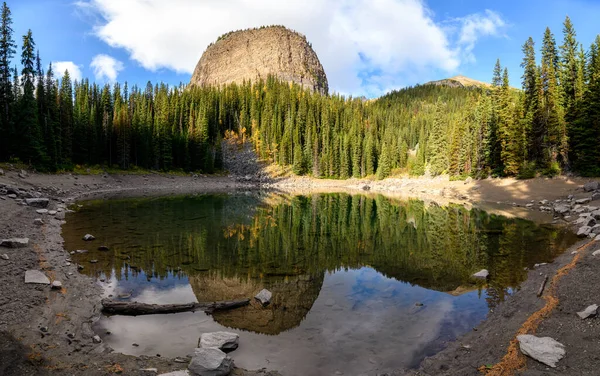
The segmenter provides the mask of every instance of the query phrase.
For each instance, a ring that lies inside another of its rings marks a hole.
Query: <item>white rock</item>
[[[175,371],[158,375],[159,376],[188,376],[190,375],[189,371],[185,370],[178,370],[180,371]]]
[[[233,360],[222,351],[216,348],[197,348],[188,367],[188,369],[193,376],[222,376],[229,375],[233,368]]]
[[[43,284],[48,285],[51,283],[50,282],[46,275],[42,272],[38,270],[27,270],[25,273],[25,283],[28,284]]]
[[[39,214],[47,214],[48,212],[48,210],[46,209],[40,209],[36,210],[36,213]]]
[[[592,253],[593,256],[599,256],[600,254],[600,249]]]
[[[56,280],[52,282],[51,288],[54,289],[61,289],[62,287],[62,283],[59,281]]]
[[[95,240],[95,237],[94,236],[90,234],[86,234],[83,238],[84,241],[90,241]]]
[[[597,313],[598,307],[599,309],[598,305],[594,304],[589,306],[584,310],[580,312],[577,312],[577,313],[581,319],[585,319],[589,317],[595,316]]]
[[[592,228],[588,226],[584,226],[578,229],[577,236],[581,237],[585,237],[589,235],[591,232],[591,230]]]
[[[239,343],[239,335],[234,333],[226,332],[220,331],[222,332],[202,333],[200,340],[200,348],[217,348],[224,351],[230,351],[234,350],[238,347]]]
[[[92,337],[93,342],[96,343],[100,343],[102,342],[101,338],[97,335],[96,335]]]
[[[28,238],[12,238],[10,239],[6,239],[0,240],[0,246],[10,248],[23,248],[28,246],[29,240]]]
[[[577,204],[582,204],[580,205],[586,204],[592,201],[592,199],[590,198],[582,198],[584,199],[579,199],[574,202]]]
[[[565,353],[564,345],[549,337],[538,337],[531,335],[520,335],[516,337],[519,342],[521,352],[526,355],[536,360],[553,368],[555,368],[558,361],[564,357]]]
[[[35,219],[34,220],[34,224],[40,226],[44,224],[43,220],[41,218],[37,218]]]
[[[1,258],[5,260],[9,260],[9,256],[6,254],[2,254],[1,256],[0,254],[0,258]]]
[[[474,278],[482,279],[486,279],[489,275],[489,274],[488,270],[484,269],[482,269],[482,270],[474,274],[473,275]]]
[[[262,305],[265,306],[269,304],[272,297],[272,293],[268,290],[266,289],[262,289],[254,298],[261,302]]]

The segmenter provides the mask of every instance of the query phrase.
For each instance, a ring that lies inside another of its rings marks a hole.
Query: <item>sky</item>
[[[12,11],[14,31],[19,53],[23,35],[31,28],[43,65],[52,63],[55,71],[62,73],[67,69],[74,79],[88,78],[100,83],[126,82],[143,86],[149,81],[176,85],[189,82],[192,72],[206,47],[227,31],[277,24],[286,26],[307,36],[325,69],[331,91],[346,95],[376,97],[395,89],[458,75],[489,82],[496,59],[509,69],[511,86],[520,87],[522,45],[529,36],[533,37],[539,54],[543,32],[549,26],[555,35],[558,45],[562,44],[562,23],[568,14],[577,30],[577,38],[587,50],[600,30],[600,0],[450,0],[84,0],[8,0],[7,4]],[[19,65],[17,55],[13,63]]]

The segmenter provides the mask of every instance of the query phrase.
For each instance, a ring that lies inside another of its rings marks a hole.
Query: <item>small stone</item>
[[[93,259],[89,261],[90,263],[94,264],[98,262],[98,260]]]
[[[600,249],[592,253],[593,256],[599,256],[600,254]]]
[[[135,343],[133,343],[132,346],[135,347],[139,347],[139,344]]]
[[[597,314],[598,306],[599,305],[594,304],[589,306],[586,309],[580,312],[577,312],[577,313],[581,319],[586,319],[586,318],[595,316]]]
[[[86,234],[83,238],[84,241],[91,241],[95,240],[95,237],[94,236],[90,234]]]
[[[1,247],[12,248],[23,248],[28,246],[29,240],[28,238],[13,238],[9,239],[4,239],[0,241],[0,245]]]
[[[197,348],[187,369],[194,375],[199,376],[220,376],[229,375],[233,368],[233,360],[222,351],[216,348]]]
[[[48,213],[48,209],[39,209],[35,211],[37,212],[35,213],[40,214],[46,214]]]
[[[488,270],[484,269],[482,269],[482,270],[474,274],[473,275],[472,277],[479,279],[486,279],[489,275],[489,274]]]
[[[57,214],[57,211],[55,210],[49,210],[48,213],[49,215],[53,216]]]
[[[100,343],[102,342],[101,338],[97,335],[96,335],[92,337],[93,342],[96,343]]]
[[[226,332],[220,331],[222,332],[202,333],[200,340],[200,348],[217,348],[221,350],[226,352],[235,350],[239,345],[239,335],[234,333]]]
[[[38,270],[27,270],[25,273],[25,283],[28,284],[41,284],[48,285],[51,283],[50,282],[47,276],[42,272]]]
[[[35,219],[34,220],[34,224],[40,226],[44,224],[44,222],[41,218],[37,218]]]
[[[7,197],[13,199],[17,199],[17,195],[15,194],[8,194]]]
[[[420,302],[416,302],[415,305],[416,306],[420,307],[423,306],[424,306],[424,304]]]
[[[53,289],[61,289],[62,287],[62,283],[59,281],[56,280],[52,282],[51,287]]]
[[[109,251],[109,247],[105,246],[99,246],[98,249],[100,251]]]
[[[6,254],[2,254],[1,256],[0,254],[0,258],[1,258],[5,260],[9,260],[9,256]]]
[[[522,353],[536,360],[553,368],[556,368],[558,361],[564,357],[565,353],[564,345],[549,337],[538,337],[531,335],[519,335],[517,338]]]
[[[27,198],[25,201],[28,206],[36,207],[41,208],[47,208],[49,204],[49,199],[47,198]]]
[[[158,373],[158,369],[156,368],[146,368],[144,369],[140,369],[141,372],[150,373]]]
[[[576,200],[575,199],[575,203],[578,204],[583,205],[588,203],[592,201],[592,199],[590,198],[585,198]]]
[[[262,305],[265,306],[269,304],[272,297],[272,293],[268,290],[266,289],[262,289],[255,297],[255,299],[261,302]]]

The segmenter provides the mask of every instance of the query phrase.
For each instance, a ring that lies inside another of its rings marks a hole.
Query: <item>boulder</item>
[[[268,290],[266,289],[262,289],[255,297],[255,299],[261,302],[262,305],[265,306],[269,304],[272,297],[272,293]]]
[[[592,199],[590,198],[581,198],[583,199],[579,199],[574,202],[577,204],[583,205],[588,203],[591,202]]]
[[[578,316],[582,319],[586,319],[586,318],[595,316],[597,314],[598,306],[599,305],[594,304],[589,306],[586,309],[580,312],[577,312]]]
[[[596,218],[594,219],[600,220],[600,210],[595,210],[590,213],[591,217]]]
[[[38,270],[27,270],[25,273],[25,283],[28,284],[41,284],[48,285],[51,283],[50,282],[46,275],[42,272]]]
[[[86,241],[91,241],[95,240],[95,237],[94,236],[90,234],[86,234],[85,236],[84,234],[83,240]]]
[[[581,237],[585,237],[589,235],[591,232],[592,228],[588,226],[584,226],[578,229],[577,236]]]
[[[49,199],[47,198],[27,198],[25,201],[27,204],[29,206],[41,208],[47,208],[49,204]]]
[[[1,247],[12,248],[23,248],[28,246],[29,240],[28,238],[13,238],[9,239],[6,239],[0,240],[0,245]]]
[[[584,184],[583,188],[585,192],[589,192],[594,191],[600,189],[600,183],[595,181],[591,182]]]
[[[489,274],[488,270],[484,269],[482,269],[482,270],[472,275],[474,276],[471,276],[477,279],[488,279],[486,278],[490,275]]]
[[[193,376],[222,376],[229,375],[233,368],[233,360],[222,351],[216,348],[197,348],[188,367],[188,369]]]
[[[232,351],[236,349],[239,345],[239,335],[234,333],[226,332],[222,332],[202,333],[200,340],[200,348],[217,348],[226,352]]]
[[[570,206],[568,205],[555,205],[554,208],[554,212],[561,215],[564,215],[570,212]]]
[[[536,360],[553,368],[555,368],[558,361],[564,357],[565,353],[564,345],[549,337],[538,337],[531,335],[520,335],[516,337],[519,342],[521,352],[526,355]]]

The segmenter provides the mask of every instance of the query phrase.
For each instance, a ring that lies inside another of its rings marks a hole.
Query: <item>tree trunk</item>
[[[209,313],[241,307],[249,304],[249,299],[230,301],[224,301],[205,303],[168,304],[164,305],[150,304],[135,302],[128,302],[116,301],[108,299],[102,299],[103,312],[108,314],[134,316],[156,314],[165,314],[192,311],[202,311]]]

